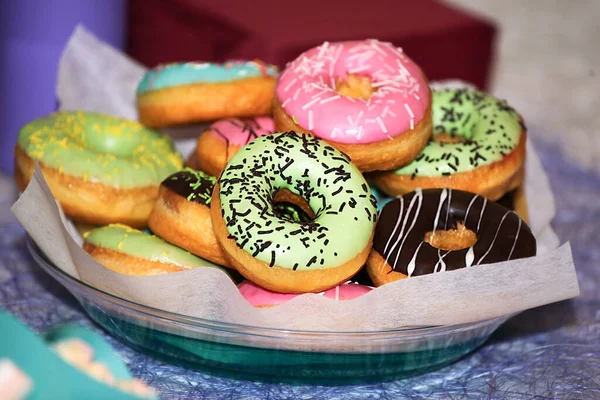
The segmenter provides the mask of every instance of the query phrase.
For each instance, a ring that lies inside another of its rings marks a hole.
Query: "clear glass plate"
[[[421,374],[449,364],[480,346],[509,316],[469,324],[364,332],[328,332],[273,329],[233,324],[185,316],[141,305],[99,290],[68,275],[50,261],[29,237],[28,247],[35,261],[48,273],[72,293],[92,319],[114,336],[134,348],[166,361],[201,371],[240,379],[309,384],[343,384],[390,380]]]

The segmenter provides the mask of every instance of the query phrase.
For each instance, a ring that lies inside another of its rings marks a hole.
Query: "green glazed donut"
[[[447,89],[432,91],[433,136],[418,157],[410,163],[393,171],[375,173],[373,177],[374,184],[388,194],[393,196],[405,194],[419,188],[450,188],[463,190],[482,195],[491,200],[497,200],[507,192],[519,186],[523,178],[523,167],[525,156],[526,128],[519,114],[504,101],[485,93],[468,89]]]
[[[364,263],[369,251],[376,219],[376,202],[366,181],[347,156],[320,139],[308,135],[286,132],[259,137],[240,150],[229,162],[223,172],[213,193],[211,216],[216,235],[238,271],[247,278],[266,288],[281,292],[301,292],[319,291],[337,285],[356,273]],[[315,219],[305,222],[281,217],[274,200],[281,190],[289,191],[309,207]]]
[[[182,160],[168,137],[154,130],[149,129],[137,122],[97,113],[79,111],[75,112],[58,112],[29,123],[20,130],[18,138],[18,145],[29,157],[57,170],[62,173],[82,178],[87,181],[100,182],[109,186],[124,188],[140,187],[159,184],[167,176],[182,168]]]
[[[84,236],[85,240],[83,249],[109,269],[119,272],[132,275],[152,275],[161,273],[174,272],[203,267],[222,268],[208,261],[193,255],[186,251],[165,241],[158,237],[120,224],[113,224],[88,231]]]
[[[35,162],[38,161],[45,178],[57,200],[61,203],[66,214],[77,221],[100,225],[112,223],[123,223],[137,227],[144,227],[158,192],[158,188],[162,180],[182,167],[182,159],[167,136],[145,127],[138,122],[90,112],[58,112],[26,124],[20,131],[15,151],[15,176],[18,186],[24,190],[33,174]]]
[[[468,171],[500,160],[515,149],[520,139],[523,126],[519,116],[507,103],[488,94],[476,91],[463,89],[449,89],[432,92],[432,104],[434,135],[443,132],[453,135],[463,137],[466,141],[458,143],[439,143],[433,140],[428,143],[420,155],[412,162],[407,165],[396,170],[395,173],[403,175],[428,176],[443,176]]]

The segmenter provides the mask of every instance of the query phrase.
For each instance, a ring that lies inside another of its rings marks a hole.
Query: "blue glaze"
[[[279,75],[279,69],[273,65],[268,65],[253,61],[236,61],[219,64],[204,62],[197,62],[175,63],[160,65],[148,71],[139,84],[137,90],[138,95],[154,90],[170,87],[196,83],[215,83],[226,82],[234,80],[255,77],[267,76],[275,78]]]
[[[370,185],[371,191],[377,202],[377,211],[379,212],[383,207],[386,204],[390,201],[394,199],[394,197],[387,196],[387,195],[379,190],[374,186],[369,183]]]

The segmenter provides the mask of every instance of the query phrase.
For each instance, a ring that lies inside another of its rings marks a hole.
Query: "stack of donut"
[[[57,113],[24,126],[16,147],[16,181],[23,190],[32,175],[34,163],[38,160],[51,189],[69,217],[97,227],[85,233],[84,249],[108,268],[124,273],[139,275],[175,272],[198,267],[224,267],[241,275],[240,292],[255,307],[275,306],[303,293],[318,293],[337,300],[351,299],[389,282],[414,276],[534,256],[537,242],[525,222],[526,208],[520,188],[524,174],[526,131],[522,118],[507,103],[482,92],[463,89],[431,90],[424,72],[399,47],[375,40],[324,43],[298,56],[279,74],[276,67],[256,61],[239,61],[220,64],[190,62],[157,66],[148,72],[138,86],[137,101],[141,124],[89,112]],[[208,127],[198,138],[191,168],[184,167],[169,138],[152,129],[208,122]],[[148,227],[152,233],[135,229]]]

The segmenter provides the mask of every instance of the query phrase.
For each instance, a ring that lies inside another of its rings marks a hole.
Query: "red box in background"
[[[170,0],[130,0],[128,53],[149,67],[166,62],[198,60],[220,62],[233,59],[258,59],[281,66],[297,57],[300,53],[325,41],[336,41],[371,38],[392,42],[401,48],[422,67],[430,80],[457,78],[469,81],[483,89],[487,89],[493,58],[496,27],[490,22],[443,4],[428,0],[346,0],[342,2],[322,0]]]

